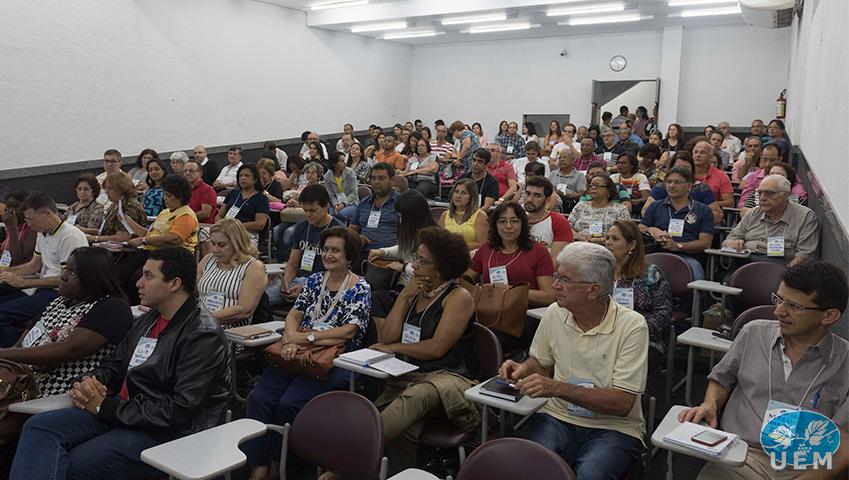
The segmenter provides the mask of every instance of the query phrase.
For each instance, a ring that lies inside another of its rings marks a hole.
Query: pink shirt
[[[516,173],[512,165],[504,160],[502,160],[496,165],[488,164],[486,168],[487,172],[497,180],[499,184],[499,196],[503,196],[510,186],[508,180],[512,179],[514,182],[517,178]]]

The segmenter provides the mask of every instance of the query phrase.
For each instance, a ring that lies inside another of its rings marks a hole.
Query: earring
[[[633,254],[633,250],[629,250],[628,254],[629,256]]]

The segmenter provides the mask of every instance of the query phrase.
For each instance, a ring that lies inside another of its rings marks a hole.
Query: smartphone
[[[705,430],[691,437],[691,441],[700,444],[710,447],[713,447],[721,443],[726,440],[729,436],[709,430]]]

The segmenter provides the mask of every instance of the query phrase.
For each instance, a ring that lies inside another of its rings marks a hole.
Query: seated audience
[[[525,281],[529,284],[528,307],[538,307],[550,305],[555,297],[552,286],[553,276],[553,265],[549,251],[543,244],[534,242],[525,210],[515,202],[504,202],[497,207],[489,217],[489,225],[488,240],[478,249],[473,257],[469,269],[463,274],[473,282],[514,285]],[[499,339],[505,347],[521,346],[525,337],[517,339],[497,331]],[[513,348],[504,348],[507,352]]]
[[[630,194],[631,212],[635,213],[639,213],[642,205],[649,196],[650,188],[648,178],[642,173],[638,172],[638,162],[637,157],[628,153],[624,153],[618,156],[616,163],[617,173],[611,174],[611,179],[615,184],[623,186],[628,189]]]
[[[517,177],[513,166],[503,158],[501,148],[498,144],[493,143],[486,146],[487,151],[489,152],[491,157],[486,166],[487,172],[498,182],[499,190],[499,197],[498,201],[513,199],[513,195],[517,192]]]
[[[324,175],[324,186],[331,195],[331,199],[335,214],[341,220],[347,224],[357,211],[357,206],[359,202],[358,189],[356,174],[353,169],[347,166],[344,153],[337,151],[331,155],[331,168]]]
[[[266,157],[262,157],[256,164],[260,177],[260,182],[263,194],[269,203],[276,202],[281,203],[283,194],[282,185],[274,176],[277,173],[276,160]],[[264,154],[268,156],[273,154]]]
[[[544,162],[540,161],[540,145],[535,141],[529,141],[526,145],[526,157],[518,158],[513,160],[512,163],[516,176],[517,183],[521,186],[525,181],[525,167],[531,163],[539,163],[543,165],[545,170],[544,176],[547,177],[550,173],[550,168],[548,162]]]
[[[449,231],[461,235],[465,240],[469,250],[476,250],[486,241],[488,228],[487,219],[487,213],[480,208],[480,199],[476,182],[472,179],[459,179],[451,189],[449,196],[449,203],[447,211],[443,212],[439,219],[438,224]]]
[[[289,157],[286,162],[286,169],[289,173],[288,177],[282,183],[284,194],[282,198],[284,202],[288,199],[286,194],[291,191],[297,192],[308,184],[307,180],[303,170],[305,166],[305,162],[301,157],[293,155]]]
[[[622,478],[643,452],[644,421],[640,399],[646,384],[649,335],[646,321],[641,315],[612,301],[610,294],[613,290],[616,265],[615,257],[603,246],[577,241],[567,246],[557,258],[556,303],[546,310],[531,345],[530,356],[523,364],[508,359],[500,369],[499,376],[515,383],[520,392],[533,398],[550,398],[542,410],[533,415],[527,426],[527,438],[541,444],[559,455],[576,470],[577,478]]]
[[[654,185],[654,179],[658,163],[661,157],[661,149],[656,145],[649,143],[642,147],[638,152],[637,158],[638,162],[638,171],[647,177],[650,185]]]
[[[76,380],[94,370],[121,342],[133,322],[132,315],[113,268],[111,256],[106,250],[92,247],[80,247],[73,251],[62,268],[58,284],[58,296],[41,313],[34,325],[25,333],[14,347],[0,349],[0,358],[32,366],[39,397],[68,393]]]
[[[688,169],[674,168],[668,172],[665,182],[669,197],[653,203],[646,211],[640,223],[640,230],[649,233],[658,244],[666,251],[678,254],[690,264],[696,280],[704,279],[704,270],[701,261],[705,249],[710,248],[714,230],[713,213],[709,207],[697,201],[690,199],[688,195],[693,181],[692,173]]]
[[[18,208],[22,211],[26,222],[37,234],[33,257],[27,262],[13,267],[5,268],[0,271],[0,347],[9,347],[16,343],[20,335],[20,330],[25,323],[39,316],[47,305],[58,296],[57,288],[62,266],[76,248],[87,246],[85,236],[80,230],[67,224],[59,217],[54,201],[46,193],[36,192],[28,196]],[[24,278],[37,274],[36,278]]]
[[[744,177],[750,173],[757,171],[759,169],[760,159],[763,144],[759,136],[750,136],[745,139],[745,150],[739,155],[737,160],[733,163],[732,170],[732,182],[741,182]]]
[[[362,145],[355,143],[351,145],[347,155],[347,166],[353,170],[357,178],[358,184],[369,184],[370,179],[369,175],[371,167],[364,155]]]
[[[203,169],[198,161],[194,160],[187,161],[183,171],[183,175],[189,183],[192,189],[191,198],[189,205],[195,213],[199,222],[204,223],[209,223],[213,222],[218,212],[217,199],[217,195],[214,189],[203,181]]]
[[[499,148],[499,153],[503,154],[504,160],[509,161],[518,158],[525,157],[525,141],[522,136],[518,134],[518,124],[515,122],[509,122],[506,134],[501,134],[496,138],[496,143]],[[480,145],[487,145],[484,138],[479,137]]]
[[[219,165],[214,161],[208,158],[206,148],[202,145],[198,145],[193,150],[193,159],[199,162],[203,172],[202,179],[208,185],[212,186],[216,179],[217,179],[221,169]]]
[[[243,223],[251,238],[254,245],[258,243],[258,236],[267,226],[269,222],[269,207],[267,198],[262,193],[262,187],[259,172],[255,165],[245,164],[238,168],[238,187],[228,193],[221,208],[217,213],[216,221],[225,218],[235,218]]]
[[[711,190],[720,208],[725,207],[733,207],[734,201],[733,195],[734,191],[729,178],[725,172],[711,165],[710,161],[714,154],[714,148],[708,141],[698,141],[695,145],[692,151],[694,164],[693,176],[695,181],[706,184]]]
[[[91,373],[75,382],[70,392],[73,407],[42,413],[31,417],[24,426],[11,474],[12,479],[108,478],[143,479],[162,474],[157,469],[142,462],[139,455],[143,450],[219,424],[223,419],[229,397],[229,355],[219,325],[200,312],[194,297],[196,268],[194,256],[184,248],[168,247],[152,252],[144,268],[144,274],[137,285],[142,303],[152,309],[135,321],[113,354]]]
[[[121,171],[107,176],[102,185],[110,204],[96,233],[85,235],[88,241],[94,243],[111,241],[116,242],[126,242],[132,238],[133,232],[120,218],[130,218],[136,223],[143,226],[148,224],[144,210],[136,198],[136,194],[129,176]]]
[[[789,163],[791,159],[791,154],[792,146],[786,133],[785,129],[785,125],[783,121],[778,119],[772,119],[767,126],[768,144],[776,145],[779,149],[781,162]]]
[[[715,224],[720,224],[723,220],[724,214],[722,209],[716,200],[711,189],[707,184],[697,182],[690,188],[689,198],[706,205],[711,208]],[[664,180],[657,182],[651,191],[642,208],[643,216],[651,204],[658,200],[666,198],[668,195],[665,182],[666,175],[670,169],[664,170]],[[683,168],[688,169],[692,172],[695,168],[692,156],[688,151],[678,151],[673,159],[672,168]]]
[[[104,182],[109,174],[121,173],[122,157],[120,151],[113,149],[109,149],[104,152],[103,157],[103,171],[95,177],[101,186],[101,194],[97,197],[97,201],[103,205],[105,209],[109,208],[111,202],[107,197],[105,190],[105,186]]]
[[[435,197],[439,192],[439,188],[437,184],[437,173],[439,169],[439,162],[436,154],[432,152],[429,141],[422,139],[416,140],[416,150],[415,155],[409,157],[406,170],[400,174],[408,179],[410,186],[426,197]]]
[[[684,144],[682,137],[683,135],[683,128],[678,123],[673,123],[668,126],[666,138],[661,142],[662,150],[670,152],[676,152],[683,150]]]
[[[487,170],[487,166],[490,162],[492,157],[490,152],[483,148],[480,148],[474,153],[468,173],[464,174],[460,179],[470,179],[475,182],[480,196],[480,208],[487,213],[499,198],[499,186],[498,182]]]
[[[188,160],[188,156],[185,152],[181,151],[176,151],[171,154],[170,159],[170,164],[172,173],[178,175],[182,175],[183,171],[185,165]]]
[[[453,136],[455,148],[450,157],[454,160],[453,165],[454,171],[470,172],[473,155],[477,154],[478,150],[482,148],[477,136],[472,132],[468,130],[463,122],[457,120],[452,123],[450,127],[450,134]]]
[[[156,157],[150,160],[147,164],[147,168],[148,174],[146,180],[148,188],[142,196],[142,203],[144,211],[147,216],[156,216],[164,208],[163,193],[161,186],[162,181],[166,176],[166,169],[164,163]]]
[[[335,227],[322,231],[320,242],[322,261],[326,270],[310,275],[287,317],[283,344],[279,355],[286,361],[294,359],[297,350],[303,347],[317,345],[327,346],[345,344],[345,351],[358,350],[368,325],[370,310],[370,289],[366,280],[351,272],[349,265],[358,255],[361,249],[357,237],[344,227]],[[292,422],[300,409],[312,398],[324,392],[346,388],[351,374],[349,370],[332,367],[325,380],[287,373],[272,366],[266,366],[248,398],[248,417],[267,423],[282,425]],[[252,479],[264,479],[275,468],[281,449],[281,435],[270,432],[262,436],[244,443],[241,447],[247,454]]]
[[[777,174],[787,178],[791,185],[791,189],[789,197],[790,201],[802,205],[807,205],[807,193],[795,169],[789,164],[782,162],[772,166],[769,171],[769,174]],[[755,200],[757,203],[758,199],[757,190],[756,191]]]
[[[149,188],[148,179],[148,164],[151,160],[160,158],[158,154],[154,149],[146,148],[137,156],[135,166],[127,172],[131,178],[138,191],[143,192]]]
[[[406,159],[396,148],[396,137],[391,134],[385,134],[382,138],[381,150],[375,152],[375,160],[380,163],[386,163],[392,165],[395,170],[402,171],[406,168]]]
[[[38,233],[26,222],[22,205],[31,192],[23,190],[12,192],[6,196],[6,203],[2,218],[5,225],[5,238],[0,245],[0,250],[3,254],[0,258],[0,269],[27,263],[33,258]]]
[[[210,228],[211,253],[207,255],[197,264],[197,286],[198,300],[225,329],[249,324],[260,302],[267,283],[267,278],[264,264],[256,259],[258,253],[242,223],[234,219],[223,219]]]
[[[573,209],[569,216],[569,221],[576,240],[603,244],[609,228],[619,219],[630,219],[630,214],[622,204],[613,202],[618,196],[618,187],[607,174],[595,175],[589,183],[588,193],[590,197],[589,201],[579,202]]]
[[[759,168],[757,171],[750,173],[743,178],[741,182],[741,193],[737,205],[738,208],[747,208],[748,203],[750,209],[756,205],[755,199],[753,196],[763,178],[766,176],[773,166],[781,162],[779,150],[777,146],[769,144],[761,149]]]
[[[600,175],[608,175],[607,164],[603,161],[597,161],[590,165],[586,172],[586,177],[588,186],[594,177]],[[630,200],[630,190],[622,185],[616,185],[617,189],[617,196],[611,201],[614,203],[621,203],[630,212],[631,205]],[[579,198],[579,202],[584,202],[592,200],[589,190],[588,191]]]
[[[357,211],[348,228],[358,235],[364,251],[391,246],[397,244],[397,231],[398,218],[394,205],[399,195],[392,187],[392,179],[395,175],[395,169],[389,163],[377,163],[371,169],[371,186],[374,193],[360,201],[357,207]]]
[[[562,135],[562,130],[560,124],[560,122],[556,120],[551,120],[549,128],[549,132],[545,138],[545,143],[551,147],[561,142]]]
[[[728,165],[731,165],[732,158],[729,153],[721,148],[725,137],[723,135],[718,129],[707,138],[709,142],[714,149],[713,153],[718,159],[716,167],[724,171]]]
[[[808,208],[790,201],[790,182],[783,176],[776,174],[770,174],[761,181],[757,191],[760,201],[759,205],[743,216],[729,234],[722,246],[738,250],[749,249],[754,255],[789,260],[791,265],[815,255],[818,247],[819,231],[816,214]]]
[[[228,164],[221,169],[216,179],[212,184],[213,188],[217,191],[234,188],[238,188],[238,173],[243,165],[241,157],[242,157],[242,149],[239,147],[230,147],[228,151]]]
[[[522,136],[525,141],[526,149],[526,153],[527,151],[528,143],[532,141],[537,143],[538,146],[540,142],[536,132],[536,128],[533,122],[524,122],[522,130]]]
[[[436,153],[440,160],[450,158],[453,151],[453,144],[447,141],[448,131],[446,126],[444,124],[440,125],[436,125],[435,128],[436,135],[435,140],[431,140],[431,148],[434,153]]]
[[[636,154],[636,149],[627,148],[619,143],[616,142],[616,137],[614,131],[611,129],[603,129],[601,134],[602,144],[596,149],[595,153],[601,156],[604,162],[606,162],[608,167],[614,166],[620,154],[633,151]]]
[[[846,478],[849,461],[849,418],[846,392],[849,388],[849,342],[832,332],[832,327],[846,310],[849,289],[845,273],[832,264],[821,261],[805,261],[790,267],[781,274],[781,283],[772,297],[778,321],[754,320],[744,326],[721,361],[712,369],[702,404],[679,414],[679,421],[704,422],[712,427],[736,434],[749,445],[744,467],[735,468],[716,462],[708,462],[699,474],[699,479],[822,478]],[[794,470],[793,459],[770,458],[761,447],[761,432],[767,421],[782,412],[801,409],[818,413],[832,420],[838,428],[832,441],[839,442],[839,447],[832,457],[828,471],[821,464],[818,469]]]
[[[473,379],[478,375],[477,355],[473,339],[474,307],[470,293],[457,285],[457,280],[469,264],[469,256],[466,244],[460,236],[436,227],[421,229],[420,242],[413,259],[414,276],[402,291],[387,318],[377,323],[378,343],[369,348],[390,353],[419,367],[416,371],[386,381],[384,391],[375,401],[382,420],[385,448],[393,473],[416,465],[417,441],[426,417],[433,412],[443,415],[453,424],[470,432],[479,424],[480,414],[477,405],[463,397],[463,392],[475,383]]]
[[[585,172],[593,162],[602,161],[602,157],[595,153],[595,141],[590,137],[585,137],[580,140],[580,155],[574,161],[574,166],[577,170]]]
[[[524,190],[523,204],[530,226],[530,234],[533,241],[543,244],[549,251],[553,261],[566,244],[574,240],[570,223],[563,215],[546,209],[546,203],[553,193],[554,188],[549,180],[540,176],[534,176],[527,179]]]
[[[101,188],[100,184],[92,174],[82,174],[76,179],[75,186],[77,201],[70,205],[64,215],[64,220],[69,224],[75,226],[87,234],[97,234],[104,217],[104,212],[103,205],[99,204],[96,199],[100,194]]]
[[[607,232],[605,244],[616,260],[616,271],[612,294],[614,301],[627,308],[638,312],[645,318],[649,331],[649,346],[648,359],[649,373],[662,366],[666,348],[665,332],[670,324],[673,305],[670,287],[662,272],[657,266],[647,263],[645,257],[645,250],[638,224],[630,219],[616,220]]]
[[[320,148],[320,152],[323,158],[328,158],[328,153],[327,148],[321,140],[319,134],[316,132],[305,131],[301,137],[303,142],[304,142],[299,152],[299,156],[303,158],[307,158],[309,151],[310,147],[310,143],[315,142]]]
[[[327,155],[325,146],[317,141],[312,141],[308,143],[308,150],[303,158],[307,164],[316,164],[319,168],[319,176],[322,177],[327,170],[330,170],[329,158]]]
[[[566,206],[564,214],[568,212],[586,190],[586,175],[582,172],[574,168],[574,156],[571,150],[563,150],[560,154],[557,163],[557,169],[553,169],[548,177],[556,190],[565,197],[564,201],[569,200],[573,205]]]

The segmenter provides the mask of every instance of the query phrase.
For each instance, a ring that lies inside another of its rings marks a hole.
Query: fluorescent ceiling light
[[[365,5],[369,3],[369,0],[349,0],[347,1],[341,1],[315,4],[310,6],[310,9],[313,11],[329,9],[349,7]]]
[[[541,26],[538,24],[531,24],[527,22],[523,22],[521,23],[510,23],[489,25],[469,28],[465,33],[475,34],[479,33],[500,32],[504,31],[525,30]]]
[[[431,37],[444,34],[445,32],[430,30],[426,30],[424,31],[413,31],[385,34],[382,38],[386,40],[399,39],[412,38]]]
[[[546,14],[548,16],[555,16],[574,15],[598,13],[625,11],[625,4],[621,3],[611,3],[591,5],[571,7],[570,8],[554,9],[548,10]]]
[[[633,22],[643,19],[650,19],[654,16],[642,16],[637,12],[615,15],[610,15],[586,17],[581,17],[571,18],[567,21],[562,22],[558,22],[558,25],[566,25],[573,26],[599,24],[610,23]]]
[[[395,22],[379,24],[370,24],[362,25],[351,27],[351,32],[356,33],[376,31],[389,30],[393,30],[404,29],[408,27],[407,23],[402,21],[403,22]]]
[[[493,14],[470,16],[454,17],[443,19],[441,22],[442,25],[451,25],[471,23],[491,22],[504,21],[507,17],[506,13],[497,13]]]
[[[739,5],[734,5],[736,6],[704,9],[696,9],[684,10],[680,12],[680,16],[685,18],[689,17],[712,16],[719,15],[740,14],[741,12]]]
[[[668,0],[668,6],[673,7],[691,6],[702,5],[722,4],[729,3],[737,3],[738,0]]]

